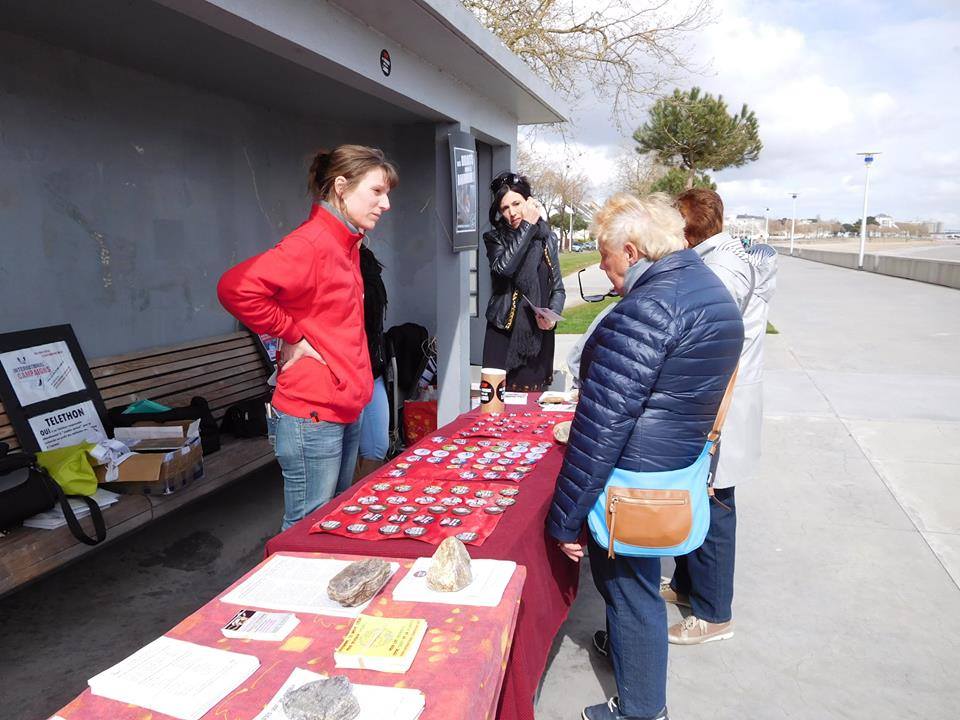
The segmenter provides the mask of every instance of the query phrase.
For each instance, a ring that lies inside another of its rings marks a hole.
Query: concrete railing
[[[960,262],[946,260],[871,254],[865,254],[863,270],[870,272],[960,289]],[[858,254],[854,252],[834,251],[799,247],[794,250],[793,256],[817,262],[853,269],[857,269]],[[775,246],[779,254],[790,255],[789,247]]]

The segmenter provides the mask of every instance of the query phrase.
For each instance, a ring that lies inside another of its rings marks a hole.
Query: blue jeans
[[[732,618],[732,606],[735,558],[736,514],[734,487],[715,490],[715,496],[710,503],[711,520],[709,530],[702,546],[689,554],[676,558],[676,568],[670,584],[675,592],[689,596],[693,614],[702,620],[712,623],[729,622]]]
[[[389,447],[389,403],[382,375],[375,379],[372,399],[364,409],[361,419],[359,446],[359,456],[366,459],[385,460]]]
[[[276,414],[275,451],[284,479],[284,515],[281,530],[287,529],[340,492],[350,487],[357,459],[360,419],[350,424],[323,421],[317,422],[284,414],[274,409]]]
[[[620,712],[628,716],[655,717],[666,705],[667,640],[666,608],[659,591],[660,577],[660,558],[631,557],[620,555],[611,560],[607,556],[607,550],[599,546],[590,534],[588,541],[589,558],[594,581],[606,604],[606,616],[609,639],[608,646],[618,690]]]

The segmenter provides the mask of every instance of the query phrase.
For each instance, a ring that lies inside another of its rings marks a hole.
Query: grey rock
[[[362,604],[372,597],[382,588],[389,578],[391,573],[389,564],[380,559],[370,558],[364,560],[353,562],[330,580],[327,590],[328,596],[347,608]]]
[[[352,720],[360,714],[360,706],[353,694],[351,684],[346,676],[341,675],[311,682],[288,691],[282,698],[283,710],[289,720]]]
[[[432,563],[427,573],[426,583],[430,589],[440,592],[457,592],[472,583],[472,573],[470,565],[470,557],[462,541],[454,537],[448,537],[439,546],[432,559]]]

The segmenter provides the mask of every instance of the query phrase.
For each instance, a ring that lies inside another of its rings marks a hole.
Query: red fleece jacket
[[[311,358],[301,358],[288,370],[279,373],[272,404],[281,412],[298,417],[345,423],[354,422],[372,395],[373,383],[363,319],[363,283],[359,266],[359,243],[362,236],[350,232],[343,222],[318,205],[314,205],[308,220],[271,249],[239,264],[227,271],[220,280],[217,290],[221,304],[252,331],[276,336],[291,344],[305,338],[325,359],[326,365]]]

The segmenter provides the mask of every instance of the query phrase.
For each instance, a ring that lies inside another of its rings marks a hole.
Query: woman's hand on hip
[[[564,543],[558,543],[559,547],[564,554],[571,560],[578,563],[584,555],[582,546],[578,543]]]
[[[294,344],[283,343],[280,350],[279,367],[281,371],[287,370],[304,357],[309,357],[314,359],[325,365],[327,364],[321,354],[311,346],[305,337]]]

